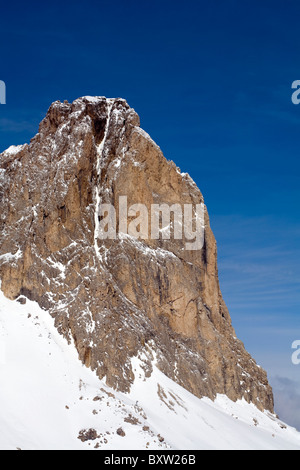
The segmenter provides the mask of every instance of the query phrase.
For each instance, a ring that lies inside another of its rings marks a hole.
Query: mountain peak
[[[12,300],[21,295],[35,301],[53,317],[58,331],[76,346],[81,361],[110,386],[123,392],[129,392],[135,379],[131,358],[143,353],[145,374],[151,376],[153,369],[153,349],[156,355],[158,369],[194,395],[213,399],[219,394],[225,394],[232,400],[244,399],[262,409],[273,411],[273,395],[265,373],[250,356],[235,335],[230,316],[221,294],[218,277],[216,242],[210,227],[208,215],[201,192],[191,178],[181,173],[174,163],[166,160],[157,144],[141,128],[138,114],[122,98],[82,97],[71,103],[58,101],[53,103],[30,145],[9,150],[0,155],[1,232],[0,237],[0,277],[4,294]],[[157,237],[153,237],[151,217],[158,208],[167,211],[158,217]],[[198,245],[193,245],[190,234],[198,235],[194,230],[195,223],[202,233]],[[100,236],[106,214],[109,230]],[[169,223],[165,221],[164,216],[169,214]],[[189,215],[191,224],[186,224]]]

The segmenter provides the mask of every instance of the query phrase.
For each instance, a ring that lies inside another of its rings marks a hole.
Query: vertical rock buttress
[[[235,334],[228,311],[221,294],[218,277],[216,241],[211,230],[206,207],[204,218],[204,243],[201,250],[190,251],[185,249],[185,239],[138,239],[120,231],[114,239],[99,240],[98,233],[101,220],[100,204],[110,204],[116,208],[116,227],[120,229],[119,201],[126,198],[127,205],[142,204],[151,211],[152,204],[167,204],[192,205],[203,204],[203,196],[189,175],[181,173],[174,163],[166,160],[158,146],[140,127],[139,117],[125,100],[100,97],[83,97],[71,103],[54,102],[51,106],[36,135],[28,145],[10,148],[0,155],[0,268],[1,288],[7,297],[15,299],[22,295],[36,301],[54,317],[57,328],[69,341],[73,340],[83,363],[97,372],[100,378],[106,378],[107,384],[126,393],[134,380],[131,358],[144,351],[144,368],[151,374],[154,351],[158,366],[162,372],[198,397],[206,396],[213,399],[218,394],[225,394],[233,400],[244,398],[261,409],[273,410],[273,397],[266,373],[247,352]]]

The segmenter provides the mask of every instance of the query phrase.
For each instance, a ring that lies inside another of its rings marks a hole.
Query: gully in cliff
[[[148,240],[148,239],[157,240],[161,238],[165,240],[171,240],[171,231],[175,240],[181,240],[184,238],[190,241],[185,243],[186,250],[202,250],[204,243],[204,203],[196,204],[195,208],[192,204],[152,204],[149,212],[145,204],[138,203],[132,205],[128,208],[127,196],[119,196],[119,225],[118,230],[120,235],[128,235],[137,239]],[[98,217],[97,238],[103,240],[117,238],[117,209],[111,204],[99,204],[98,211]]]

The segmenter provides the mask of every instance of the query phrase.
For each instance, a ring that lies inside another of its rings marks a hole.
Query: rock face
[[[197,396],[214,398],[219,392],[234,400],[244,398],[261,409],[273,410],[273,396],[265,372],[254,361],[236,337],[227,308],[222,298],[218,278],[216,241],[210,228],[206,207],[204,241],[202,250],[185,250],[185,240],[139,239],[118,231],[115,239],[98,239],[100,221],[99,204],[112,204],[116,209],[116,227],[121,228],[118,212],[120,196],[127,197],[128,206],[138,203],[150,208],[154,204],[203,204],[203,196],[189,175],[181,173],[174,163],[166,160],[160,149],[140,127],[139,117],[124,100],[86,97],[70,103],[56,102],[52,104],[36,135],[29,145],[10,148],[0,155],[0,276],[3,293],[11,299],[26,297],[37,302],[54,317],[57,328],[69,341],[74,341],[81,360],[111,386],[126,393],[134,380],[131,358],[138,355],[142,356],[147,374],[151,374],[154,356],[162,372]]]

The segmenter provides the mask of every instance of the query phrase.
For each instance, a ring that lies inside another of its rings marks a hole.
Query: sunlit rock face
[[[103,97],[83,97],[71,103],[54,102],[51,106],[36,135],[28,145],[10,148],[0,155],[0,267],[1,287],[7,298],[14,299],[21,295],[36,301],[53,316],[59,332],[76,345],[80,359],[111,386],[120,391],[128,392],[134,379],[131,359],[143,350],[146,374],[151,375],[154,354],[160,371],[197,396],[214,398],[219,392],[234,400],[244,398],[261,409],[273,410],[273,396],[265,372],[253,360],[235,334],[228,311],[222,297],[218,279],[216,242],[210,227],[208,214],[200,191],[189,175],[181,173],[174,163],[167,160],[148,134],[141,129],[138,114],[122,99],[107,99]],[[144,211],[136,211],[135,218],[130,210],[136,203],[147,209],[149,217],[154,205],[204,206],[204,238],[200,249],[187,249],[187,237],[151,238],[151,220],[146,221]],[[115,237],[99,237],[104,214],[101,210],[104,204],[112,206],[116,212],[113,226]],[[137,216],[140,222],[141,237],[134,237],[128,227],[132,223],[137,227]],[[127,224],[119,201],[127,205]]]

